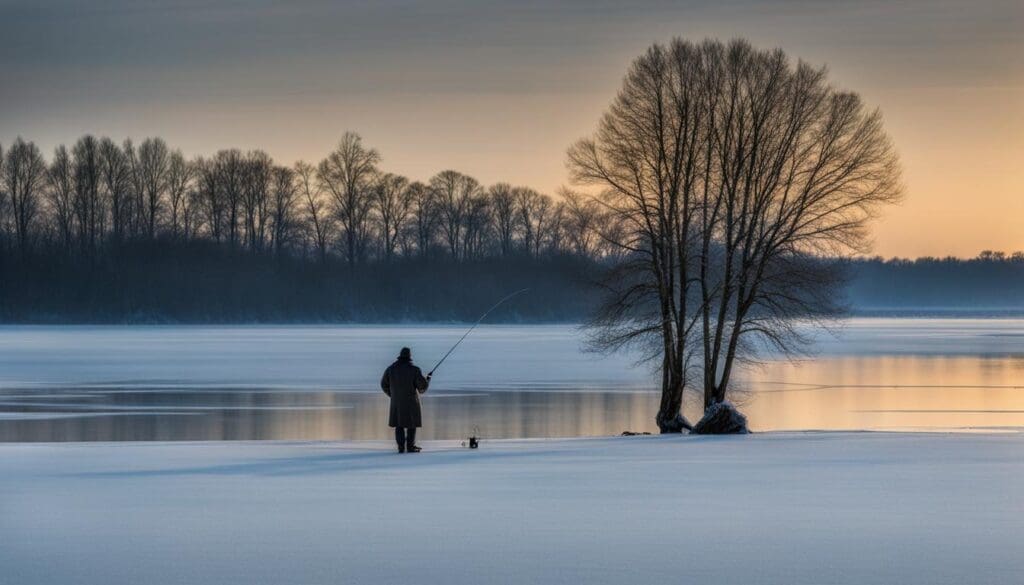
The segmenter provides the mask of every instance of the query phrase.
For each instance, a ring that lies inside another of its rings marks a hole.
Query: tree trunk
[[[660,407],[656,417],[656,422],[662,434],[673,433],[680,433],[684,430],[691,430],[691,426],[681,413],[683,393],[683,386],[679,383],[671,383],[663,387]]]

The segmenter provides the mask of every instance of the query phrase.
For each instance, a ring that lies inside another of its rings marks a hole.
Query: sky
[[[9,144],[18,134],[34,141],[46,152],[87,132],[116,138],[160,136],[189,155],[212,153],[221,148],[264,149],[282,163],[319,161],[349,129],[382,153],[384,169],[422,180],[451,167],[487,183],[506,181],[553,193],[568,182],[565,148],[590,133],[617,90],[629,63],[651,44],[679,36],[691,39],[745,37],[760,47],[781,47],[794,57],[828,67],[834,84],[861,93],[869,105],[880,108],[902,159],[907,197],[873,224],[874,253],[885,256],[974,256],[983,249],[1024,250],[1024,3],[1019,0],[893,0],[889,1],[711,0],[671,2],[589,1],[327,1],[0,0],[0,144]]]

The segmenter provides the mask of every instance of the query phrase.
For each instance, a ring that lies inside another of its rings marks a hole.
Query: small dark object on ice
[[[473,426],[473,434],[465,441],[461,443],[463,447],[467,447],[471,449],[477,449],[479,445],[479,439],[480,431],[478,426]]]
[[[649,432],[640,432],[628,431],[629,430],[621,432],[621,436],[636,436],[651,435],[651,433]]]
[[[695,424],[690,434],[748,434],[747,419],[728,400],[710,405],[705,412],[703,418]]]

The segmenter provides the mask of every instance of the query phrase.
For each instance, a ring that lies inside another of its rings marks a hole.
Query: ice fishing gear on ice
[[[475,322],[443,356],[426,375],[426,379],[430,380],[433,374],[440,366],[477,326],[481,324],[486,317],[495,309],[510,299],[520,294],[529,290],[529,288],[523,288],[507,295],[497,302],[481,315],[479,319]],[[477,449],[479,446],[480,432],[478,426],[474,426],[472,435],[462,442],[462,446],[472,449]]]
[[[477,449],[479,445],[479,438],[480,432],[478,426],[473,426],[473,434],[465,441],[461,443],[463,447],[467,447],[470,449]]]
[[[508,300],[520,294],[529,290],[529,288],[523,288],[512,293],[504,297],[487,310],[462,336],[435,365],[427,374],[428,379],[432,375],[447,358],[462,342],[486,317],[489,313]]]

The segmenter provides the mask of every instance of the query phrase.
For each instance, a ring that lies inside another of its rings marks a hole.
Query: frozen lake
[[[379,376],[404,344],[413,348],[414,358],[426,371],[463,332],[465,326],[410,325],[406,326],[178,326],[86,327],[0,326],[0,441],[323,439],[381,439],[390,435],[386,423],[387,399],[378,389]],[[770,361],[741,373],[735,397],[757,430],[843,429],[929,430],[1024,427],[1024,320],[912,319],[854,319],[836,337],[820,335],[815,356],[798,362]],[[636,356],[590,354],[581,350],[583,335],[572,325],[482,326],[444,363],[424,401],[424,439],[459,439],[477,429],[486,438],[591,436],[655,430],[652,421],[658,398],[650,369],[632,366]],[[696,419],[697,405],[690,403],[686,414]]]

